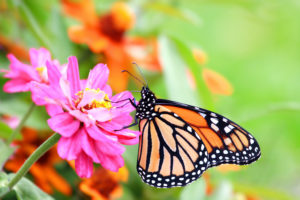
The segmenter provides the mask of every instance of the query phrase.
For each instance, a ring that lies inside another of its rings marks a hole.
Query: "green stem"
[[[9,145],[10,145],[13,140],[20,131],[26,121],[34,109],[35,108],[35,104],[33,103],[32,103],[27,112],[26,112],[18,126],[16,127],[6,142],[8,146]]]
[[[61,136],[57,133],[55,133],[50,137],[35,150],[27,159],[22,166],[17,172],[13,178],[9,181],[8,186],[10,190],[12,189],[14,185],[18,183],[18,182],[28,171],[33,164],[42,156],[53,146],[57,143]]]

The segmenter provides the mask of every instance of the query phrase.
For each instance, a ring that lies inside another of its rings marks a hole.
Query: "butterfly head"
[[[147,118],[151,118],[151,116],[153,112],[156,101],[156,98],[153,92],[146,86],[144,86],[141,91],[141,100],[140,100],[136,110],[137,110],[136,114],[138,118],[142,119]]]

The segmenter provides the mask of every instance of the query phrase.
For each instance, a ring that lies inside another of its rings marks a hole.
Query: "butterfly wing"
[[[204,143],[209,155],[208,168],[222,164],[233,164],[244,165],[249,164],[257,160],[261,156],[260,148],[255,138],[248,132],[240,126],[223,116],[213,112],[197,107],[185,104],[167,100],[158,99],[156,103],[165,107],[175,113],[191,126],[200,137]]]
[[[207,169],[208,161],[208,153],[203,142],[199,136],[181,117],[162,106],[155,106],[154,110],[152,114],[153,118],[144,119],[140,121],[139,125],[142,135],[140,138],[137,168],[139,174],[144,182],[152,186],[159,187],[166,187],[166,188],[183,186],[192,182],[201,176],[202,173]]]

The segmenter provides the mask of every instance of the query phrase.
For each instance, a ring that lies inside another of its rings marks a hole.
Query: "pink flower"
[[[30,85],[31,81],[34,81],[42,83],[48,84],[48,79],[46,67],[46,61],[50,62],[58,66],[62,73],[67,68],[63,66],[59,66],[59,63],[57,60],[51,60],[51,56],[49,51],[44,48],[36,49],[33,48],[29,50],[30,60],[31,64],[26,64],[21,62],[12,54],[8,54],[7,56],[10,62],[9,70],[0,70],[5,73],[3,77],[11,79],[5,83],[3,90],[8,93],[25,92],[30,90]],[[34,95],[32,95],[34,102],[40,105],[44,103],[41,102],[36,102]]]
[[[11,128],[14,129],[19,125],[20,121],[21,120],[17,117],[15,116],[3,115],[0,117],[0,121],[4,122],[6,124]]]
[[[32,92],[36,94],[39,98],[43,98],[47,103],[54,106],[48,110],[51,117],[48,121],[50,128],[57,132],[62,136],[58,143],[58,154],[64,159],[71,160],[75,160],[75,166],[77,173],[80,177],[91,177],[93,170],[93,162],[100,163],[103,167],[112,171],[116,171],[124,165],[124,161],[121,155],[126,149],[121,144],[131,145],[138,143],[139,132],[128,129],[124,129],[120,131],[114,131],[121,129],[132,122],[132,118],[129,113],[135,109],[128,101],[121,101],[133,97],[131,93],[126,91],[113,96],[110,86],[106,84],[109,72],[108,68],[103,64],[96,65],[90,72],[87,81],[81,81],[79,77],[78,65],[76,57],[70,57],[68,62],[67,77],[62,76],[57,68],[49,63],[47,63],[47,69],[50,85],[47,85],[36,82],[32,82]]]

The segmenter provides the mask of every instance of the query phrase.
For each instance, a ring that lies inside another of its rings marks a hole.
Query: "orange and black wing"
[[[198,135],[204,143],[209,156],[208,168],[222,164],[233,164],[244,165],[249,164],[257,160],[261,156],[260,148],[255,138],[247,131],[235,123],[225,117],[210,111],[198,107],[167,100],[158,99],[156,103],[163,106],[180,116]]]
[[[195,130],[179,116],[163,106],[156,105],[152,114],[152,118],[141,120],[139,124],[140,130],[142,134],[140,138],[137,165],[138,172],[144,182],[152,186],[169,188],[172,187],[178,187],[186,185],[192,182],[201,176],[201,174],[208,168],[208,153],[203,142]]]

